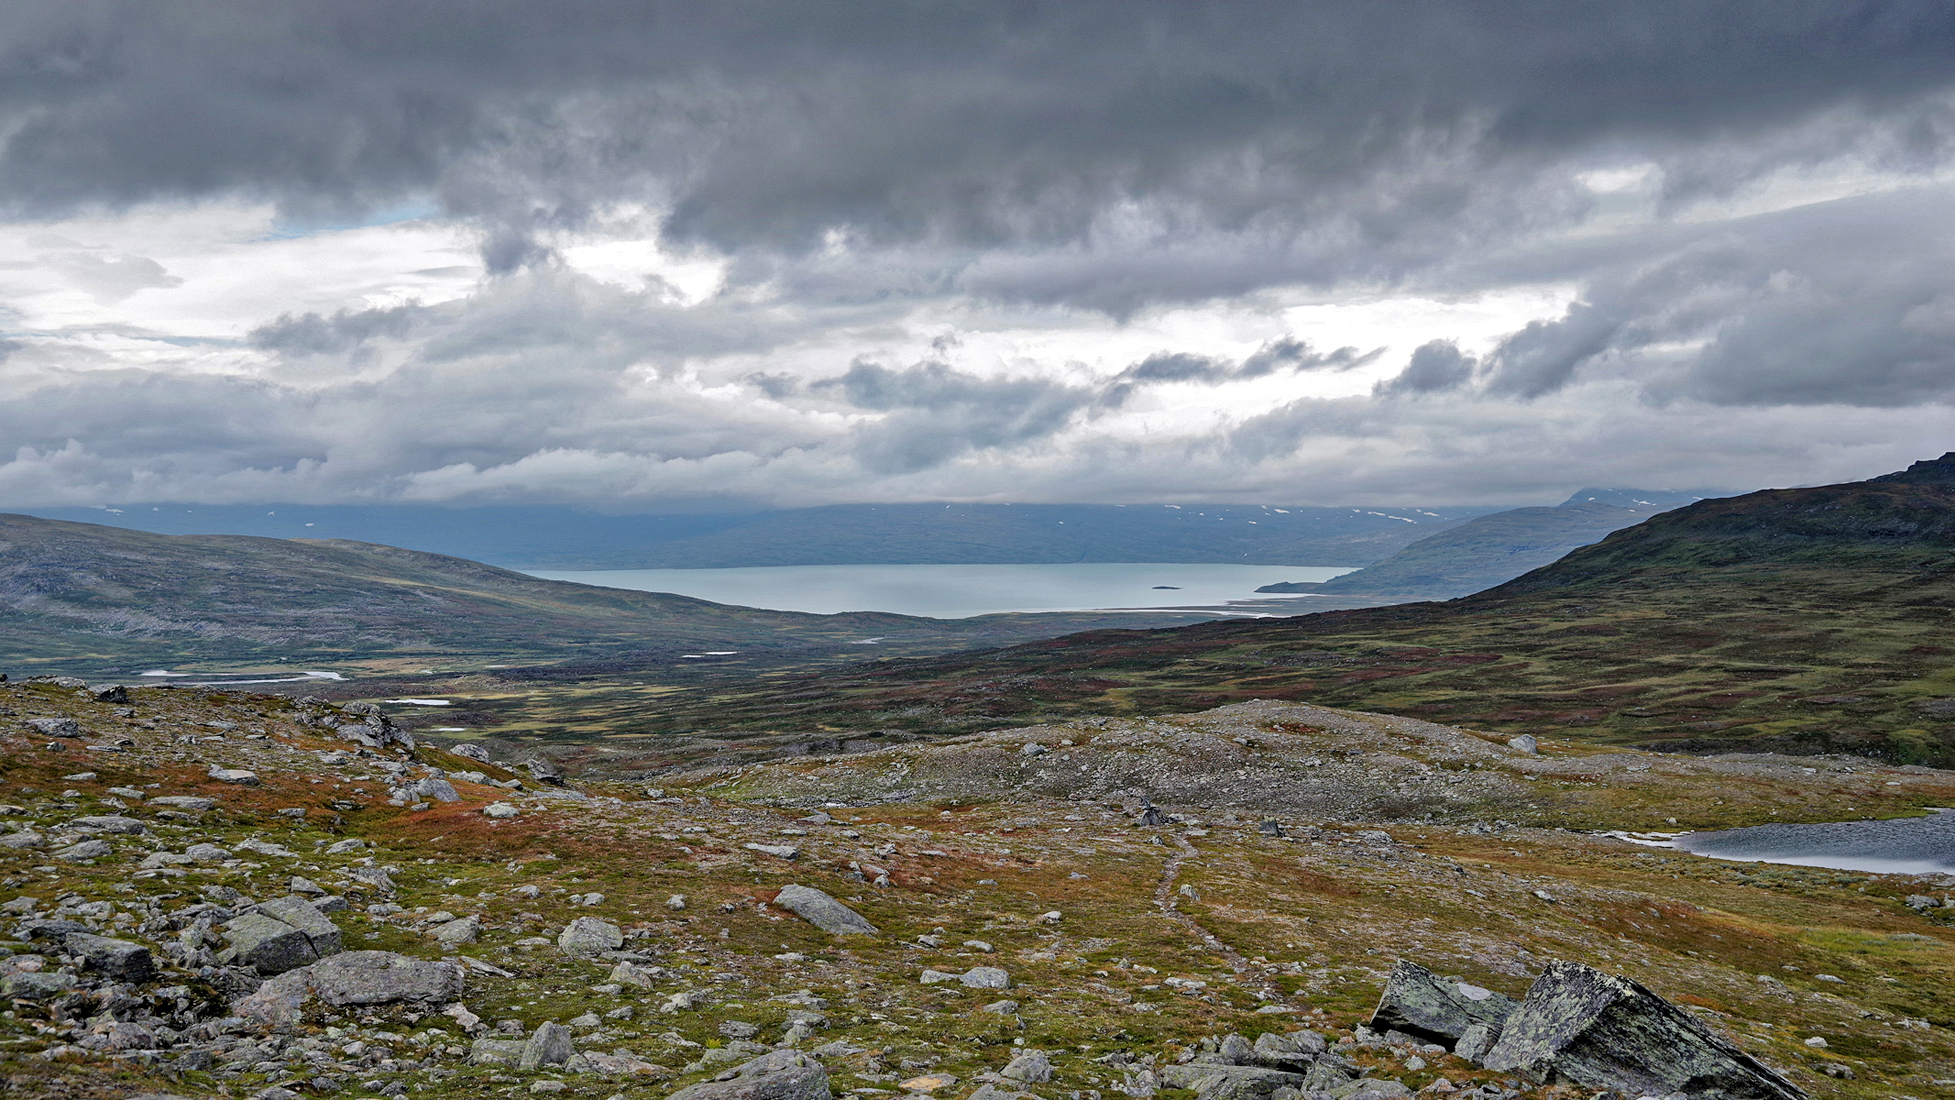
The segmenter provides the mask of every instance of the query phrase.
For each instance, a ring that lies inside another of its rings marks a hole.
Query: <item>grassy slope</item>
[[[1479,592],[1551,563],[1575,549],[1593,543],[1652,514],[1652,509],[1634,509],[1596,503],[1580,503],[1551,508],[1522,508],[1484,516],[1415,542],[1391,557],[1360,570],[1302,590],[1328,595],[1359,594],[1443,599]]]
[[[763,730],[885,727],[955,732],[1049,714],[1164,712],[1262,696],[1355,706],[1519,733],[1573,731],[1591,739],[1702,751],[1745,747],[1872,753],[1900,760],[1955,761],[1955,705],[1933,701],[1955,695],[1955,647],[1947,631],[1955,596],[1955,496],[1942,484],[1877,481],[1714,500],[1657,516],[1499,588],[1469,598],[1278,620],[1211,623],[1173,630],[1096,632],[975,655],[893,662],[819,678],[781,676],[746,689],[722,688],[708,697],[674,693],[643,729]]]

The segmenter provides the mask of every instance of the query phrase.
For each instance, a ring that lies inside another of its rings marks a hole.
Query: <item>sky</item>
[[[1133,0],[734,3],[721,0],[12,2],[0,35],[0,504],[17,508],[144,502],[478,505],[557,502],[624,511],[906,501],[1551,504],[1581,486],[1745,489],[1870,477],[1955,448],[1955,4],[1908,2],[1208,2]]]

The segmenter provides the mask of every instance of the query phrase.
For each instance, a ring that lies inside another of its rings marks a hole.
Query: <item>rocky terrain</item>
[[[1891,813],[1955,801],[1955,773],[1847,759],[1677,758],[1557,742],[1511,745],[1484,734],[1375,715],[1265,702],[1140,721],[1093,718],[849,754],[626,778],[593,766],[567,780],[552,761],[415,741],[375,706],[47,680],[0,686],[0,994],[0,1080],[20,1096],[682,1096],[687,1100],[799,1100],[826,1097],[1275,1100],[1637,1095],[1646,1087],[1697,1095],[1940,1096],[1955,1088],[1948,981],[1955,972],[1955,882],[1714,861],[1621,838],[1629,831]],[[1654,1083],[1624,1073],[1616,1018],[1633,1010],[1669,1044],[1741,1075]],[[1570,1024],[1568,989],[1606,1007]],[[1446,1004],[1480,1006],[1462,1026]]]

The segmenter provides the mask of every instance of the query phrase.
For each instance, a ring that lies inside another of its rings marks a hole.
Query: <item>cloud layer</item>
[[[1942,3],[1217,3],[461,3],[65,3],[16,4],[0,32],[0,368],[8,388],[0,501],[18,506],[139,500],[583,500],[644,509],[726,498],[772,505],[882,499],[1533,501],[1588,483],[1743,487],[1864,476],[1955,446],[1955,177],[1955,10]]]

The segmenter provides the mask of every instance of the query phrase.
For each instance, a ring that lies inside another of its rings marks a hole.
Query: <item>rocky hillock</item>
[[[1279,1100],[1628,1095],[1659,1086],[1690,1096],[1931,1096],[1955,1077],[1946,985],[1955,972],[1950,882],[1717,862],[1623,837],[1674,816],[1701,827],[1840,798],[1872,813],[1955,799],[1955,775],[1850,761],[1761,757],[1695,761],[1502,738],[1375,715],[1263,702],[1144,722],[1091,719],[858,753],[604,781],[542,758],[405,736],[380,708],[188,690],[46,681],[0,687],[0,1077],[14,1096],[661,1096],[700,1100],[821,1100],[828,1097]],[[1422,963],[1426,989],[1479,1006],[1474,1040],[1419,1007],[1399,958]],[[1652,1049],[1708,1060],[1701,1080],[1667,1077]],[[1667,1047],[1624,1041],[1620,1019],[1656,1021]]]

